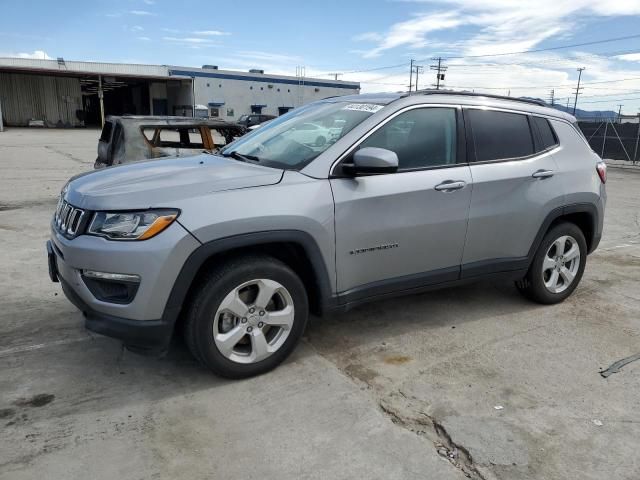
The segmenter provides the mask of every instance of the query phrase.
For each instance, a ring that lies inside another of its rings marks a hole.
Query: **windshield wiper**
[[[239,153],[235,150],[234,150],[230,152],[224,152],[221,156],[234,158],[234,159],[246,162],[250,161],[254,161],[259,162],[260,158],[256,156],[252,155],[244,155]]]

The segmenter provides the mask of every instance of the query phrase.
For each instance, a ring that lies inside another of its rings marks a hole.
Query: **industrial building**
[[[293,108],[322,98],[359,93],[360,83],[295,76],[270,75],[262,70],[239,71],[221,70],[212,64],[199,68],[159,65],[126,64],[77,61],[12,58],[0,58],[0,107],[5,126],[26,126],[30,124],[41,124],[52,127],[100,126],[105,116],[127,114],[150,115],[210,116],[234,122],[242,115],[252,113],[280,115]]]

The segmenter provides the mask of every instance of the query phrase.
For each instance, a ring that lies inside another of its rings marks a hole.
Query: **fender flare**
[[[204,263],[214,255],[244,247],[256,246],[273,243],[293,243],[302,247],[310,262],[319,292],[320,302],[322,310],[330,308],[336,303],[331,287],[328,271],[318,245],[314,238],[306,232],[297,230],[276,230],[249,233],[220,238],[203,244],[194,250],[187,259],[178,274],[166,303],[163,315],[163,321],[175,324],[184,302],[196,276]]]
[[[601,236],[598,232],[599,218],[598,208],[592,203],[578,203],[559,207],[551,211],[547,216],[540,227],[527,255],[529,266],[533,258],[550,226],[554,221],[567,215],[577,213],[587,213],[591,219],[593,236],[588,253],[592,253],[597,247]]]

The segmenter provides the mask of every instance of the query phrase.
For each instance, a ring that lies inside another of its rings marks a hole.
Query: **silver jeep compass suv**
[[[217,374],[236,379],[271,370],[289,355],[303,334],[309,311],[319,314],[373,300],[499,275],[516,281],[519,289],[532,300],[547,304],[561,302],[575,290],[583,274],[587,257],[600,242],[605,204],[606,166],[591,149],[570,115],[527,101],[507,98],[427,91],[409,95],[361,95],[331,98],[298,108],[228,145],[218,154],[146,162],[111,168],[74,177],[63,189],[47,245],[51,278],[60,282],[67,297],[85,314],[87,329],[123,340],[128,348],[147,352],[164,352],[179,326],[193,355]],[[306,133],[310,126],[325,131],[327,142],[317,142]]]

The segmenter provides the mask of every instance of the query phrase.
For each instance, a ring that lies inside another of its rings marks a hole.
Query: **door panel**
[[[477,262],[499,259],[514,259],[526,257],[538,231],[548,213],[563,204],[563,197],[557,165],[551,152],[547,152],[537,156],[518,160],[470,165],[473,182],[473,190],[469,215],[469,224],[463,258],[463,276],[467,269],[465,265]],[[551,172],[552,176],[533,177],[533,174],[540,171]]]
[[[331,179],[335,205],[336,247],[336,262],[338,291],[342,292],[375,282],[444,269],[453,269],[438,277],[439,281],[457,279],[464,245],[471,191],[471,175],[468,165],[458,165],[447,168],[400,172],[395,174]],[[435,186],[450,182],[464,182],[464,186],[456,190],[436,190]]]

